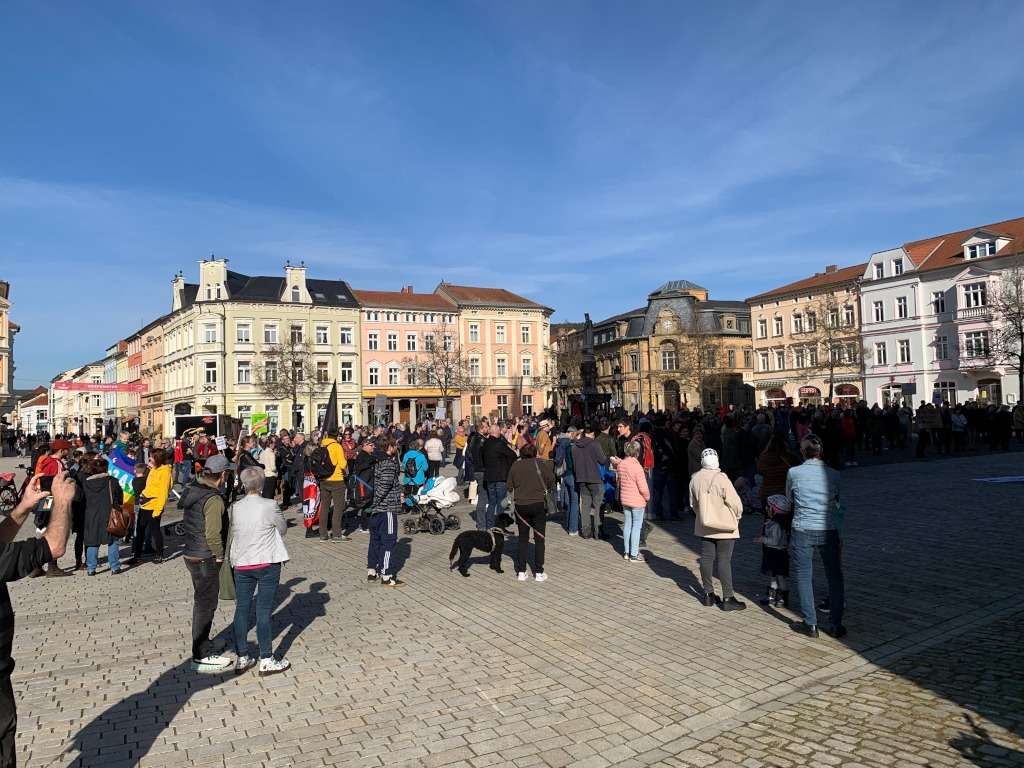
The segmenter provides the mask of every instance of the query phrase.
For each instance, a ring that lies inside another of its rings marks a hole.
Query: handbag
[[[738,525],[735,515],[726,507],[721,504],[722,499],[713,497],[713,485],[705,491],[700,500],[698,512],[701,526],[711,533],[728,533],[734,531]]]
[[[535,458],[534,463],[535,470],[544,493],[545,504],[545,508],[547,515],[552,516],[557,515],[558,511],[551,491],[547,489],[539,469],[539,462]]]
[[[785,549],[788,545],[786,532],[776,520],[772,519],[767,519],[764,524],[762,533],[763,545],[769,548],[776,549]]]
[[[123,505],[120,507],[114,504],[110,481],[108,481],[108,492],[111,508],[107,525],[107,533],[116,538],[124,538],[132,528],[133,522],[133,513],[125,510]]]

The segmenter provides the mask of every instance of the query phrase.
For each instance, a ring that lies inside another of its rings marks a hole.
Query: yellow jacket
[[[330,477],[323,479],[326,481],[342,481],[345,477],[345,471],[347,464],[343,449],[337,440],[328,437],[322,440],[321,445],[327,448],[331,460],[334,467],[334,471]]]
[[[169,463],[150,470],[142,494],[148,501],[142,504],[141,508],[152,511],[152,517],[159,517],[167,501],[172,481],[172,468]]]

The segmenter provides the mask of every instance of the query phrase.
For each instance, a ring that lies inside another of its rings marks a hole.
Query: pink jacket
[[[620,493],[621,502],[624,507],[636,508],[645,507],[650,495],[648,484],[643,468],[635,457],[627,457],[618,464],[616,468]]]

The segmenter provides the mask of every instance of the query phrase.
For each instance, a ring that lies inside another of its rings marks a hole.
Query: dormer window
[[[898,258],[893,260],[893,274],[897,276],[903,274],[903,258]]]
[[[299,286],[292,286],[291,291],[291,302],[301,302],[301,292]]]
[[[880,263],[876,263],[874,266],[874,279],[882,279],[884,276],[884,264]]]
[[[974,259],[986,256],[994,255],[996,251],[996,244],[994,240],[968,246],[966,250],[966,259]]]

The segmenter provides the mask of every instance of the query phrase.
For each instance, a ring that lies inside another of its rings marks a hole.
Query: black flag
[[[326,436],[330,430],[337,430],[338,426],[338,410],[336,382],[334,381],[322,423],[320,429],[321,436]]]

